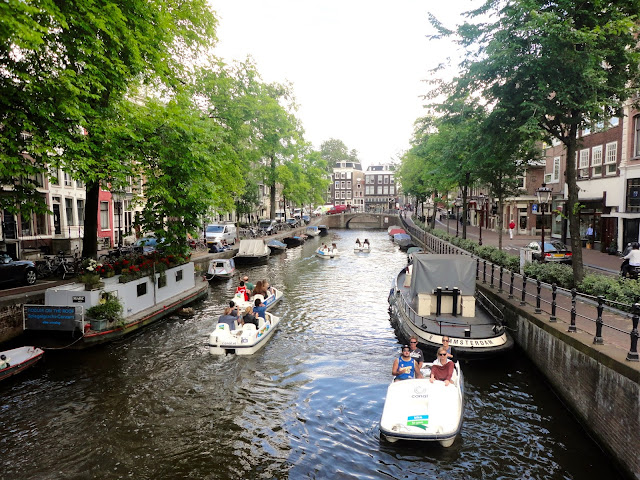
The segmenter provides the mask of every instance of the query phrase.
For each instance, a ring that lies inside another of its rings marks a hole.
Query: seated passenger
[[[337,253],[337,247],[336,243],[332,243],[331,252],[333,253]]]
[[[254,303],[253,312],[263,319],[266,319],[266,314],[265,316],[266,308],[267,308],[264,304],[260,299],[256,299]]]
[[[274,294],[274,289],[272,288],[267,280],[263,280],[262,282],[263,284],[263,288],[266,294],[265,295],[265,299],[269,296]]]
[[[245,302],[249,300],[249,294],[246,287],[244,283],[244,281],[240,281],[240,285],[237,288],[235,293],[237,294],[239,293],[243,295],[244,295]]]
[[[430,380],[432,384],[436,380],[444,381],[446,387],[451,383],[454,367],[454,362],[447,358],[447,352],[444,347],[440,347],[437,354],[438,356],[436,360],[432,363]]]
[[[218,318],[218,323],[225,323],[229,326],[229,330],[234,330],[236,325],[233,323],[238,321],[239,317],[237,314],[237,310],[235,310],[230,307],[226,307],[223,314]]]
[[[10,358],[3,354],[1,355],[0,356],[0,370],[11,367],[10,366],[10,362],[9,364]]]
[[[402,352],[401,356],[395,359],[392,369],[392,373],[395,377],[394,381],[416,378],[423,378],[415,359],[411,357],[411,351],[409,345],[402,345]]]
[[[457,363],[457,356],[455,348],[452,346],[450,346],[450,339],[449,337],[445,335],[442,340],[443,344],[443,349],[444,347],[447,353],[447,358],[454,362],[455,363]]]
[[[245,312],[243,316],[243,324],[246,324],[251,323],[255,325],[257,329],[259,324],[258,320],[255,315],[251,306],[247,306],[249,307],[246,307]]]
[[[359,247],[363,246],[362,245],[358,237],[356,240],[356,245]]]
[[[252,293],[253,296],[258,295],[262,295],[265,299],[267,295],[266,293],[266,289],[262,281],[258,281],[255,286]]]
[[[365,239],[363,244],[365,247],[370,245],[368,239]]]

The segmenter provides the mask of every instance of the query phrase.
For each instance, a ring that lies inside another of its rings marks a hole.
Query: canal
[[[548,387],[540,373],[519,349],[492,361],[463,364],[466,383],[466,405],[463,428],[454,445],[447,449],[426,443],[388,443],[380,438],[378,427],[393,361],[400,348],[387,312],[387,297],[393,277],[406,263],[406,255],[398,251],[384,231],[333,230],[328,237],[310,240],[304,245],[269,259],[268,265],[242,269],[254,282],[266,278],[286,292],[283,301],[272,310],[282,318],[279,330],[263,350],[251,357],[211,357],[205,344],[217,318],[235,290],[237,280],[212,284],[208,299],[197,305],[195,318],[172,318],[123,341],[83,352],[47,352],[44,361],[26,373],[0,385],[1,404],[0,479],[263,479],[399,479],[410,478],[475,479],[551,479],[620,478],[614,467]],[[314,257],[314,249],[323,241],[337,242],[342,256],[331,261]],[[356,237],[371,240],[372,253],[355,255],[351,249]]]

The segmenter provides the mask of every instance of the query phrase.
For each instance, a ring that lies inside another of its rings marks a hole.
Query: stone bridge
[[[331,228],[360,229],[387,229],[389,226],[399,224],[399,219],[396,214],[382,213],[367,213],[360,212],[356,213],[344,213],[332,215],[327,215],[322,218],[319,223],[324,224]]]

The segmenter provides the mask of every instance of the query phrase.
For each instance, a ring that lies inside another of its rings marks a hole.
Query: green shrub
[[[626,304],[631,304],[640,302],[640,281],[636,280],[609,277],[603,275],[587,274],[579,286],[579,291],[586,294],[596,296],[601,295],[610,300]],[[628,308],[624,308],[618,305],[618,307],[627,310],[631,310]]]
[[[549,263],[536,263],[527,263],[524,268],[524,272],[528,277],[538,279],[542,282],[550,284],[555,283],[560,287],[568,289],[573,289],[575,285],[572,267],[568,265]]]

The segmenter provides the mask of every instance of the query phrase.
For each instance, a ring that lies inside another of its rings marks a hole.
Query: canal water
[[[172,318],[120,342],[82,352],[47,352],[44,361],[23,375],[0,384],[0,479],[20,479],[362,479],[550,479],[619,478],[614,467],[564,407],[529,360],[519,350],[491,361],[462,364],[466,380],[466,407],[462,432],[450,449],[423,443],[389,443],[380,438],[378,427],[393,362],[400,348],[387,312],[387,297],[393,277],[406,263],[406,255],[398,251],[384,232],[337,230],[270,259],[268,265],[242,269],[254,282],[266,278],[286,294],[272,312],[282,317],[279,329],[263,350],[250,357],[213,357],[205,346],[216,319],[235,290],[237,279],[211,285],[209,298],[196,306],[196,316],[188,319]],[[342,256],[327,261],[314,256],[314,249],[324,241],[336,242]],[[371,240],[372,253],[355,255],[351,249],[357,237]]]

